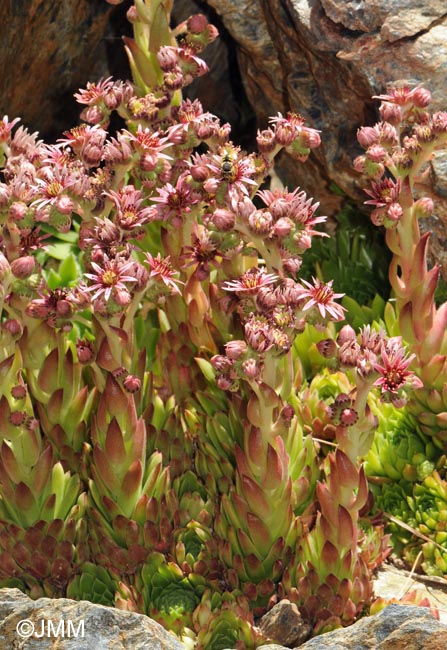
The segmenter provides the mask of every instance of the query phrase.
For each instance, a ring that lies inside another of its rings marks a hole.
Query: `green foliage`
[[[381,233],[373,227],[367,215],[359,212],[357,207],[346,200],[342,210],[335,217],[336,222],[335,233],[329,238],[315,238],[311,248],[303,255],[303,265],[299,275],[309,278],[313,275],[325,280],[333,279],[335,291],[344,293],[364,309],[369,305],[375,315],[381,306],[378,302],[387,300],[390,294],[390,290],[387,274],[390,256]],[[368,318],[362,322],[370,322],[374,315],[367,311],[363,314],[353,314],[356,319],[353,323],[362,318]],[[352,316],[349,311],[347,315],[348,319]],[[345,306],[353,307],[351,303]]]

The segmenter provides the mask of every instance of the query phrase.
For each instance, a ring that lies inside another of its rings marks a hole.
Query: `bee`
[[[237,165],[235,161],[231,157],[229,153],[225,153],[225,154],[222,158],[220,169],[222,179],[229,182],[233,182],[237,176]]]

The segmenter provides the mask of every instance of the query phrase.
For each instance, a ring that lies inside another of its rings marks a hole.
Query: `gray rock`
[[[73,650],[181,650],[185,647],[160,625],[144,615],[119,610],[83,601],[41,598],[34,601],[17,589],[0,589],[0,649],[6,650]]]
[[[302,646],[300,650],[322,650],[326,649],[339,650],[366,650],[372,648],[379,650],[391,649],[400,650],[406,647],[410,647],[414,650],[422,650],[429,647],[435,639],[444,643],[439,648],[444,647],[447,640],[447,627],[435,620],[427,609],[414,606],[391,605],[376,616],[364,618],[349,628],[334,631],[319,638],[314,638]]]

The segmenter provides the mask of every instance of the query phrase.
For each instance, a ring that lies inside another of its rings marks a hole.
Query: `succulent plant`
[[[108,606],[113,606],[115,603],[115,594],[117,586],[117,580],[107,571],[103,567],[91,562],[85,562],[80,568],[78,575],[71,579],[67,587],[66,597],[76,600],[87,600],[91,602]]]
[[[365,460],[365,470],[368,477],[386,477],[396,482],[404,481],[413,482],[421,482],[432,473],[438,461],[439,453],[431,438],[424,435],[416,418],[409,413],[407,409],[398,409],[391,404],[376,405],[372,404],[372,408],[378,419],[378,425],[373,444]]]

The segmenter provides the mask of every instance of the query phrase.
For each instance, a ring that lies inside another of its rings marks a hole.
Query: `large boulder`
[[[184,650],[183,644],[156,622],[144,615],[128,612],[83,601],[42,598],[34,601],[17,589],[0,589],[0,649],[41,650],[85,650]]]

